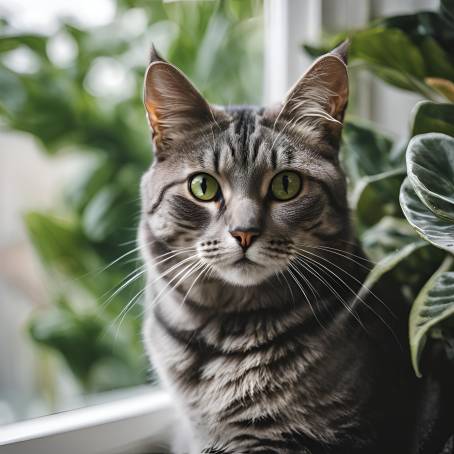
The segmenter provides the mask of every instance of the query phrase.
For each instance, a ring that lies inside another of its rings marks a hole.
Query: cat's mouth
[[[247,287],[257,285],[267,279],[274,272],[274,268],[266,265],[255,260],[260,260],[260,256],[256,257],[254,254],[251,258],[248,250],[248,254],[244,252],[228,263],[224,263],[222,267],[216,271],[220,278],[230,284]]]
[[[263,266],[259,264],[245,256],[241,257],[241,258],[234,262],[234,265],[247,266],[252,266],[250,265],[257,266]]]
[[[243,256],[235,262],[232,263],[235,265],[258,265],[258,263],[256,263],[249,259],[245,256]]]

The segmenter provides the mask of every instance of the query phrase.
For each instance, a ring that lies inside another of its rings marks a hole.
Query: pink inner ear
[[[344,86],[337,89],[338,90],[332,90],[336,92],[336,95],[329,98],[329,107],[330,111],[329,114],[334,118],[340,121],[342,121],[344,113],[345,108],[348,100],[348,86]]]

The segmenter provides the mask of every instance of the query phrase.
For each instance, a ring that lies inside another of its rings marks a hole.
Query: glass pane
[[[262,97],[263,49],[263,6],[261,1],[244,0],[186,2],[180,1],[111,0],[70,2],[11,0],[0,0],[0,214],[0,424],[78,407],[97,400],[97,394],[154,382],[141,342],[143,270],[135,242],[140,207],[138,196],[140,178],[151,162],[151,142],[142,104],[143,77],[152,41],[160,53],[186,73],[210,102],[218,104],[259,103]]]

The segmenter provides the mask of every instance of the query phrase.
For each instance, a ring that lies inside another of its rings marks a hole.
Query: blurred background
[[[263,6],[261,1],[234,1],[172,2],[132,0],[63,1],[1,0],[0,5],[0,387],[0,424],[83,405],[92,401],[97,393],[153,382],[140,340],[140,278],[119,290],[139,265],[135,248],[136,228],[140,210],[138,188],[140,177],[152,160],[150,136],[142,105],[143,76],[152,42],[168,59],[180,67],[212,102],[221,104],[238,103],[260,103],[262,95],[263,63]],[[122,312],[127,303],[135,302],[127,313]]]
[[[411,13],[420,9],[436,9],[437,0],[233,0],[181,1],[141,0],[40,0],[0,0],[0,424],[78,407],[100,400],[111,399],[134,386],[155,383],[140,340],[142,280],[133,273],[141,263],[134,248],[139,211],[138,186],[141,175],[152,161],[150,136],[142,107],[142,82],[151,43],[169,60],[185,72],[211,103],[224,104],[255,104],[279,100],[318,52],[310,47],[343,30],[355,30],[384,15]],[[360,66],[352,65],[353,94],[348,116],[373,122],[391,138],[400,138],[408,127],[410,111],[423,94],[390,86]]]

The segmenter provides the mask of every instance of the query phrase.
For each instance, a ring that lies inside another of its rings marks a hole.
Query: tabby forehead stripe
[[[273,147],[271,151],[271,165],[274,171],[277,167],[277,151],[275,147]]]
[[[220,155],[221,151],[220,150],[220,146],[218,142],[216,142],[215,146],[212,150],[213,166],[214,169],[217,174],[219,174],[219,169]]]

